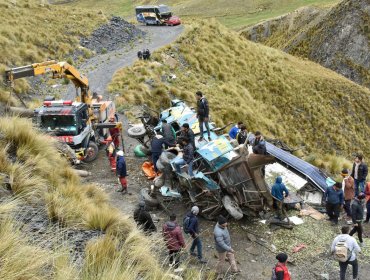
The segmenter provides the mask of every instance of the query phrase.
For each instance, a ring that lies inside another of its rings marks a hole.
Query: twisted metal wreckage
[[[316,167],[298,158],[287,151],[287,147],[278,141],[266,141],[267,155],[261,155],[250,153],[247,144],[240,145],[226,134],[221,134],[226,127],[216,128],[215,123],[210,123],[211,141],[199,140],[201,135],[195,111],[180,100],[171,100],[171,107],[163,111],[157,117],[152,114],[153,110],[147,108],[139,118],[142,123],[129,128],[128,132],[129,136],[136,139],[142,144],[141,148],[145,153],[150,154],[149,144],[152,137],[160,130],[163,119],[173,126],[177,136],[180,132],[180,127],[187,122],[195,135],[196,152],[193,167],[194,177],[190,177],[187,173],[187,166],[182,167],[181,173],[176,173],[172,165],[173,161],[178,155],[178,150],[170,149],[163,152],[157,163],[157,167],[162,174],[154,179],[154,185],[151,189],[145,188],[141,191],[142,197],[152,206],[157,203],[156,193],[158,189],[163,198],[180,198],[187,195],[192,203],[201,207],[203,217],[210,219],[217,217],[224,209],[234,218],[238,220],[245,216],[255,216],[262,211],[271,209],[272,199],[270,188],[266,182],[262,170],[266,165],[277,162],[289,169],[308,182],[295,194],[290,195],[284,202],[288,204],[293,204],[305,202],[320,206],[323,202],[323,195],[327,186],[327,181],[331,179]],[[254,137],[251,133],[249,137]]]

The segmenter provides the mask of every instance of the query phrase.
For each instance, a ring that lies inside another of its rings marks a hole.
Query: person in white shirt
[[[333,241],[332,245],[331,246],[331,250],[332,254],[334,254],[337,243],[341,241],[345,241],[347,247],[351,254],[349,258],[346,262],[339,262],[340,270],[340,280],[345,280],[345,276],[348,265],[348,264],[352,265],[353,273],[353,280],[356,280],[358,276],[358,268],[357,253],[361,252],[361,249],[354,238],[348,234],[350,229],[349,226],[343,226],[341,229],[342,234],[338,235]]]

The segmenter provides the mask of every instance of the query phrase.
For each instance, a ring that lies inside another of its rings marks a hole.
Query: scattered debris
[[[304,223],[303,219],[300,218],[296,216],[291,216],[293,217],[289,217],[290,222],[291,222],[295,225],[299,225]]]
[[[305,244],[300,244],[296,246],[295,246],[292,251],[294,253],[296,253],[307,247]]]
[[[305,205],[304,209],[301,210],[299,214],[299,216],[308,216],[316,220],[323,220],[325,219],[325,215],[321,213],[315,209],[308,205]]]

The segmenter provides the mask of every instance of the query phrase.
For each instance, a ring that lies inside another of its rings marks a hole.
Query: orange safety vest
[[[287,266],[285,264],[279,263],[278,263],[275,269],[276,274],[278,272],[284,271],[284,278],[282,279],[287,280],[291,280],[290,273],[288,270]]]
[[[370,182],[367,182],[365,189],[365,196],[366,196],[365,198],[367,203],[370,199]],[[369,194],[366,194],[367,193]]]

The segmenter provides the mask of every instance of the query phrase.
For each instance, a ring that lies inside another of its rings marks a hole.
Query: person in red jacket
[[[174,267],[176,270],[179,266],[180,262],[180,254],[179,254],[182,248],[185,248],[185,244],[184,240],[180,226],[176,223],[176,215],[171,213],[170,217],[170,221],[166,222],[163,226],[163,235],[167,245],[167,247],[169,251],[169,260],[171,265],[174,261]]]
[[[109,132],[113,142],[116,148],[119,148],[120,144],[120,129],[117,127],[113,127],[115,128],[109,128]],[[115,117],[111,117],[109,120],[109,122],[113,122],[112,123],[116,121]]]
[[[365,223],[369,223],[370,217],[370,182],[367,182],[365,189],[365,195],[366,207],[367,211],[366,216]]]
[[[276,258],[278,261],[278,262],[275,267],[275,271],[276,277],[277,280],[291,280],[290,272],[288,270],[287,265],[288,255],[284,253],[279,253],[276,257]]]

